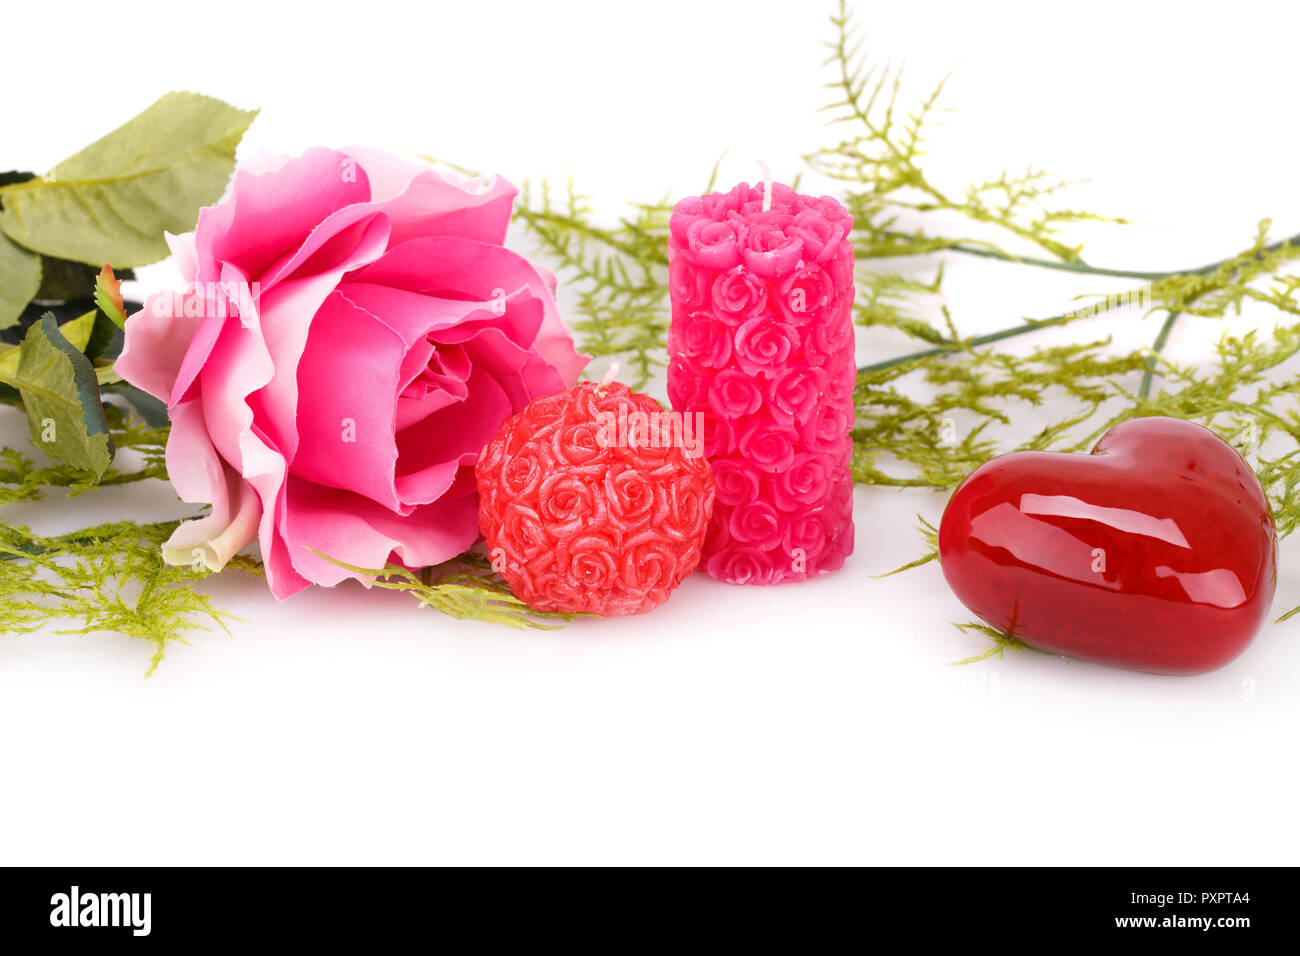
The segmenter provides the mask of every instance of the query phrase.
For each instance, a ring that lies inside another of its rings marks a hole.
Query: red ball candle
[[[728,192],[684,199],[672,211],[668,252],[672,315],[669,338],[668,393],[674,409],[704,414],[706,446],[717,484],[717,499],[703,551],[703,566],[712,577],[731,583],[769,584],[806,579],[841,567],[853,547],[851,449],[856,369],[851,311],[854,293],[852,217],[835,198],[803,196],[783,184],[741,185]]]
[[[653,399],[618,383],[581,383],[569,390],[535,400],[505,422],[480,455],[475,468],[480,500],[479,521],[492,563],[518,597],[536,610],[609,616],[646,612],[660,605],[698,564],[715,494],[714,479],[701,445],[698,418],[665,410]]]

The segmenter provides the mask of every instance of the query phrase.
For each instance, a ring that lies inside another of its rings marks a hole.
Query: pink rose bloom
[[[692,223],[686,232],[687,244],[693,258],[697,263],[709,269],[723,270],[731,268],[740,262],[741,254],[735,225],[726,221],[713,221],[701,219]]]
[[[772,474],[778,474],[788,469],[794,460],[796,442],[798,437],[794,430],[770,423],[755,419],[740,436],[739,445],[741,453],[759,469]]]
[[[671,360],[669,368],[668,393],[674,408],[688,408],[706,404],[710,379],[695,374],[685,358],[678,356]]]
[[[762,281],[741,266],[718,275],[712,286],[713,305],[721,316],[738,324],[749,318],[762,315],[767,309],[767,290]]]
[[[764,395],[759,385],[752,377],[737,369],[725,369],[715,377],[709,392],[709,402],[713,410],[720,416],[731,419],[739,419],[757,412],[762,406]]]
[[[793,272],[799,264],[803,255],[803,242],[800,237],[786,233],[788,216],[769,212],[766,219],[755,223],[748,228],[745,234],[742,255],[745,266],[758,276],[769,279],[781,278]]]
[[[708,303],[712,279],[708,271],[698,267],[685,257],[675,258],[669,269],[669,286],[674,306],[691,310],[700,308]]]
[[[755,499],[760,495],[761,477],[748,463],[727,458],[720,458],[712,464],[717,491],[715,505],[735,506]]]
[[[800,267],[782,281],[775,297],[781,313],[787,322],[797,327],[804,327],[814,315],[823,315],[835,299],[835,289],[830,276],[825,270],[815,265],[806,265]]]
[[[750,545],[761,551],[770,551],[782,544],[785,520],[768,501],[754,500],[739,504],[730,514],[728,528],[733,540]]]
[[[792,368],[778,374],[768,383],[768,408],[774,420],[783,424],[795,424],[810,418],[829,392],[829,378],[823,369],[815,367]]]
[[[393,560],[414,568],[436,564],[465,551],[479,536],[473,462],[502,421],[534,398],[571,386],[585,364],[556,310],[552,278],[502,246],[516,193],[508,182],[450,177],[376,151],[313,149],[262,175],[239,170],[227,199],[201,211],[195,232],[168,240],[188,285],[183,293],[159,293],[128,321],[118,372],[128,381],[166,402],[172,421],[166,465],[182,500],[212,505],[210,515],[182,524],[163,548],[166,561],[220,569],[240,549],[257,538],[273,593],[283,599],[313,584],[332,585],[354,575],[313,552],[361,567],[378,568]],[[521,462],[519,481],[539,480]]]
[[[777,583],[784,578],[783,570],[774,565],[770,553],[748,546],[730,546],[726,550],[716,549],[707,560],[707,572],[715,579],[738,585],[767,583]]]
[[[800,550],[810,563],[816,563],[821,560],[831,537],[827,529],[826,516],[816,511],[795,516],[783,529],[782,547],[790,554]]]
[[[797,512],[806,506],[816,506],[828,497],[830,489],[830,478],[838,462],[828,456],[801,452],[796,455],[790,467],[775,476],[772,482],[773,499],[777,505],[788,512]]]
[[[697,360],[703,367],[720,369],[726,367],[732,355],[731,328],[705,311],[691,316],[689,321],[674,323],[669,329],[669,349]]]
[[[760,316],[744,322],[736,333],[733,349],[738,366],[748,375],[774,375],[781,371],[790,357],[800,346],[799,333],[793,326],[766,316]]]
[[[851,448],[851,439],[848,433],[853,425],[853,408],[832,403],[826,403],[821,405],[800,425],[804,447],[815,453],[837,454]]]

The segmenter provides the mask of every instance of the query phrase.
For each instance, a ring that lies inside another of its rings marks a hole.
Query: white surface
[[[529,634],[444,619],[399,595],[319,590],[278,605],[257,583],[231,579],[214,587],[225,605],[247,619],[232,638],[200,634],[145,682],[146,646],[111,634],[78,639],[50,634],[0,640],[0,863],[105,864],[540,862],[1145,863],[1295,863],[1295,744],[1300,706],[1300,621],[1266,630],[1238,662],[1203,678],[1157,678],[1034,655],[954,669],[979,643],[949,626],[968,617],[932,566],[883,581],[870,578],[920,552],[913,516],[939,517],[942,495],[858,489],[858,552],[840,574],[802,587],[731,589],[698,575],[652,615]],[[437,155],[513,177],[572,174],[612,218],[623,201],[696,191],[724,149],[723,184],[754,177],[757,156],[787,179],[820,138],[826,3],[490,4],[166,4],[102,15],[89,6],[46,31],[49,9],[27,3],[7,11],[7,75],[26,78],[31,95],[6,99],[1,165],[44,169],[173,88],[193,88],[263,110],[245,145],[283,150],[358,142]],[[931,167],[951,184],[1028,163],[1091,180],[1071,202],[1153,224],[1084,232],[1091,261],[1134,268],[1192,266],[1237,251],[1267,214],[1281,236],[1300,231],[1291,96],[1298,10],[1257,4],[1093,4],[1058,15],[1040,4],[861,4],[873,56],[907,63],[918,92],[956,65]],[[968,331],[986,331],[1057,311],[1071,294],[1117,286],[964,259],[951,264],[951,305]],[[62,510],[14,508],[4,520],[54,527],[175,508],[163,486],[79,498]],[[1300,549],[1284,545],[1277,610],[1300,602]],[[1174,355],[1195,355],[1218,330],[1186,324],[1174,338]],[[1098,327],[1151,340],[1157,325],[1129,317]],[[21,440],[21,422],[4,414],[0,439]],[[1027,432],[1051,411],[1016,418]]]

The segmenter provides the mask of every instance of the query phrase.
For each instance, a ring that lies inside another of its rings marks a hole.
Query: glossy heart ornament
[[[1202,426],[1173,418],[1155,417],[1129,420],[1106,432],[1089,455],[1036,452],[1013,453],[987,462],[964,480],[946,507],[938,536],[943,573],[958,598],[986,623],[1040,649],[1100,663],[1163,674],[1195,674],[1213,670],[1236,658],[1252,641],[1270,607],[1276,583],[1276,541],[1267,499],[1255,474],[1231,446]]]

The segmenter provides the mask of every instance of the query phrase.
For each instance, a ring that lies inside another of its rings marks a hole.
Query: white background
[[[247,622],[172,650],[154,678],[142,680],[149,648],[119,635],[0,638],[0,863],[60,864],[427,863],[902,863],[1203,864],[1297,862],[1296,743],[1300,728],[1300,621],[1267,627],[1244,656],[1219,672],[1196,678],[1158,678],[1031,654],[961,668],[947,665],[980,647],[950,625],[968,619],[934,565],[883,581],[872,578],[920,553],[915,514],[938,521],[942,494],[858,489],[858,551],[838,575],[801,586],[738,590],[697,575],[653,615],[525,633],[445,619],[403,597],[347,586],[276,603],[258,582],[222,579],[213,591]],[[832,135],[822,126],[826,2],[359,4],[116,4],[108,15],[22,4],[6,10],[6,75],[26,92],[5,98],[0,166],[44,170],[174,88],[192,88],[261,110],[245,150],[362,143],[435,155],[514,178],[573,175],[610,219],[629,201],[696,192],[723,150],[722,185],[753,178],[761,157],[785,180],[800,169],[799,156]],[[1145,224],[1079,231],[1092,262],[1138,269],[1200,265],[1245,246],[1258,219],[1272,215],[1278,236],[1300,231],[1293,87],[1298,11],[1281,4],[957,4],[860,3],[872,58],[906,63],[918,94],[955,67],[929,167],[948,186],[1030,164],[1090,181],[1069,202]],[[1072,294],[1128,287],[974,260],[952,261],[949,302],[966,332],[986,331],[1060,311]],[[120,515],[184,514],[160,484],[10,510],[3,519],[54,531]],[[1300,602],[1300,550],[1284,544],[1276,611]],[[1172,340],[1173,355],[1197,356],[1220,330],[1187,322]],[[1150,342],[1157,324],[1129,315],[1096,330]],[[22,443],[24,424],[12,411],[0,416],[0,440]],[[892,355],[896,341],[861,336],[861,358]],[[145,284],[167,281],[165,265],[141,273]],[[1026,432],[1052,410],[1016,419]]]

